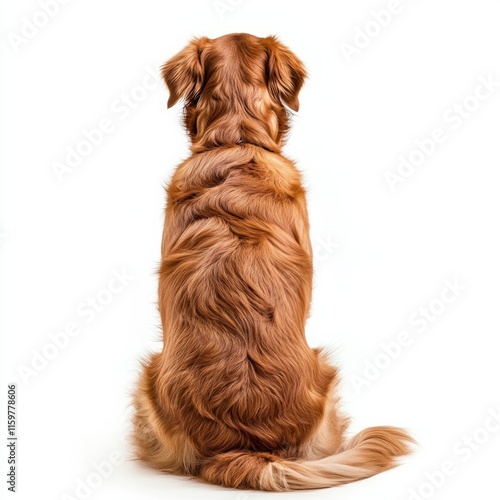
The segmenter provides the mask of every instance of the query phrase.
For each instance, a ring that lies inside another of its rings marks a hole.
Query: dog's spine
[[[316,460],[286,460],[268,453],[237,450],[216,455],[202,462],[199,473],[202,478],[211,483],[236,488],[248,488],[272,491],[279,491],[324,488],[341,485],[369,477],[389,469],[397,465],[396,458],[410,453],[410,444],[415,442],[404,430],[394,427],[383,426],[368,428],[353,437],[344,447],[340,453]]]

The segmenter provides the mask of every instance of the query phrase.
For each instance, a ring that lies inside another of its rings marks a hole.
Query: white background
[[[251,499],[267,493],[231,491],[184,478],[161,474],[129,460],[129,396],[138,375],[140,357],[160,349],[155,274],[159,261],[165,185],[174,168],[188,153],[187,139],[180,125],[181,106],[167,110],[167,90],[146,76],[182,48],[193,35],[214,37],[231,32],[249,32],[259,36],[275,34],[305,61],[310,74],[285,152],[298,163],[307,187],[316,263],[313,308],[306,330],[310,344],[331,346],[343,377],[342,393],[344,410],[353,416],[352,433],[370,425],[391,424],[410,428],[420,445],[400,468],[343,488],[288,494],[298,498],[374,499],[393,500],[416,498],[463,499],[498,491],[500,435],[488,414],[500,411],[498,346],[500,286],[499,189],[500,86],[481,102],[467,100],[473,111],[457,125],[448,111],[474,94],[481,77],[500,82],[500,6],[496,0],[452,1],[404,0],[385,28],[369,23],[370,39],[348,62],[340,44],[362,42],[360,33],[376,12],[388,8],[388,1],[338,1],[243,0],[220,16],[211,0],[172,1],[71,0],[19,47],[13,41],[41,9],[36,0],[2,2],[2,154],[0,249],[2,256],[2,400],[0,436],[6,436],[7,383],[18,384],[18,499],[83,498],[75,492],[79,480],[99,481],[92,464],[118,452],[124,461],[87,496],[93,499],[151,499],[178,498]],[[418,140],[429,138],[435,128],[442,128],[448,138],[392,192],[383,173],[397,170],[400,154],[408,158]],[[64,162],[68,147],[76,147],[104,118],[114,127],[78,166],[58,180],[53,162]],[[19,370],[52,342],[49,335],[61,332],[72,321],[82,330],[35,375],[23,377]],[[91,321],[84,302],[95,295],[109,299],[106,288],[114,270],[134,277]],[[404,331],[412,341],[388,362],[381,345],[395,340]],[[446,278],[466,287],[450,305],[439,301]],[[353,381],[374,361],[385,367],[360,389]],[[425,482],[447,460],[455,472],[443,479],[439,488]],[[440,313],[417,329],[414,315],[429,304]],[[6,446],[1,445],[2,478],[7,470]],[[127,106],[119,103],[131,94],[141,99]],[[2,479],[2,497],[11,495]],[[469,445],[463,441],[465,435],[475,436]],[[145,81],[150,90],[136,89]]]

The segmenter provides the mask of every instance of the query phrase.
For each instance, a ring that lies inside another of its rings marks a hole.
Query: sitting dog
[[[168,107],[184,100],[184,123],[191,141],[191,156],[177,167],[167,190],[167,203],[159,275],[159,304],[163,333],[163,350],[147,360],[135,395],[134,440],[138,458],[161,470],[200,477],[208,482],[229,487],[269,490],[286,490],[331,487],[368,477],[395,466],[397,457],[407,454],[412,440],[404,430],[392,427],[371,427],[348,439],[344,436],[349,421],[340,411],[336,390],[338,375],[321,350],[309,348],[304,333],[311,298],[312,258],[305,194],[298,169],[280,153],[289,125],[289,112],[299,110],[298,95],[307,74],[301,61],[274,37],[260,38],[246,34],[231,34],[214,39],[197,38],[161,68],[170,93]]]

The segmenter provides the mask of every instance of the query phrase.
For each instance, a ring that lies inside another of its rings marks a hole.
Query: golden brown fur
[[[272,36],[264,39],[240,33],[213,39],[196,39],[164,65],[163,74],[170,93],[169,108],[181,99],[185,101],[185,122],[192,144],[192,155],[178,167],[169,185],[159,281],[159,307],[163,331],[163,350],[147,360],[135,397],[134,439],[138,457],[155,467],[165,471],[196,476],[223,486],[269,490],[305,489],[333,486],[367,477],[395,466],[395,458],[408,452],[409,436],[402,430],[389,427],[368,428],[349,441],[344,436],[349,421],[339,412],[336,396],[337,373],[320,350],[308,348],[304,331],[311,297],[312,259],[305,194],[295,165],[279,153],[289,124],[286,107],[298,111],[298,94],[307,73],[298,58]]]

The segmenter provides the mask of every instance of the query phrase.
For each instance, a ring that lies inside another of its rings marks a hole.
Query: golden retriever
[[[397,457],[408,453],[412,438],[402,429],[391,427],[371,427],[348,439],[345,435],[349,420],[340,412],[336,390],[338,375],[321,350],[308,347],[304,331],[311,298],[312,258],[305,194],[296,165],[280,153],[289,124],[289,110],[299,110],[298,95],[307,73],[301,61],[274,37],[260,38],[247,34],[232,34],[213,39],[197,38],[163,66],[163,76],[170,93],[168,107],[184,100],[184,123],[191,141],[191,156],[177,168],[169,184],[159,275],[159,304],[163,333],[163,350],[147,360],[135,395],[134,442],[138,458],[163,471],[200,477],[209,482],[229,487],[268,490],[286,490],[331,487],[368,477],[395,466]]]

